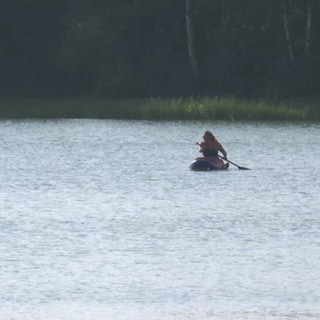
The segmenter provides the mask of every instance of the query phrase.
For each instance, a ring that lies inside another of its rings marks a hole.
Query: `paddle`
[[[238,167],[239,170],[251,170],[251,169],[244,167],[240,166],[233,162],[228,159],[224,159],[224,158],[220,156],[218,157],[232,164],[237,167]]]

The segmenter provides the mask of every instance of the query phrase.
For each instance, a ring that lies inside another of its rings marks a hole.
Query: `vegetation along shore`
[[[34,119],[67,118],[120,119],[155,120],[216,120],[239,121],[320,121],[320,98],[311,98],[280,101],[256,100],[246,100],[229,97],[222,98],[214,97],[212,98],[206,97],[204,98],[187,98],[165,99],[147,98],[149,99],[115,99],[93,98],[47,99],[4,99],[0,101],[0,118],[5,119],[18,119],[27,118]]]

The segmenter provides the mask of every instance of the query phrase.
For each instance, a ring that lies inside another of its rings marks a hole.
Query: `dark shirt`
[[[218,156],[218,150],[212,149],[205,149],[203,150],[203,154],[205,157],[209,157]]]

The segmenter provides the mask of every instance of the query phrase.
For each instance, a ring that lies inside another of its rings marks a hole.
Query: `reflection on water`
[[[318,182],[320,151],[317,147],[320,126],[309,124],[226,123],[70,120],[66,121],[0,121],[1,152],[0,157],[0,207],[1,275],[0,318],[29,319],[170,319],[320,319],[320,274],[319,270],[320,224],[318,195],[320,191]],[[193,172],[188,169],[189,164],[198,154],[195,142],[200,139],[205,128],[214,131],[227,150],[231,160],[253,170],[240,172],[234,165],[226,172]]]

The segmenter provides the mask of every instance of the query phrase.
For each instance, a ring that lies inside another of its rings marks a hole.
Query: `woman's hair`
[[[211,140],[216,141],[217,140],[215,136],[209,131],[205,131],[203,136],[209,136]]]

